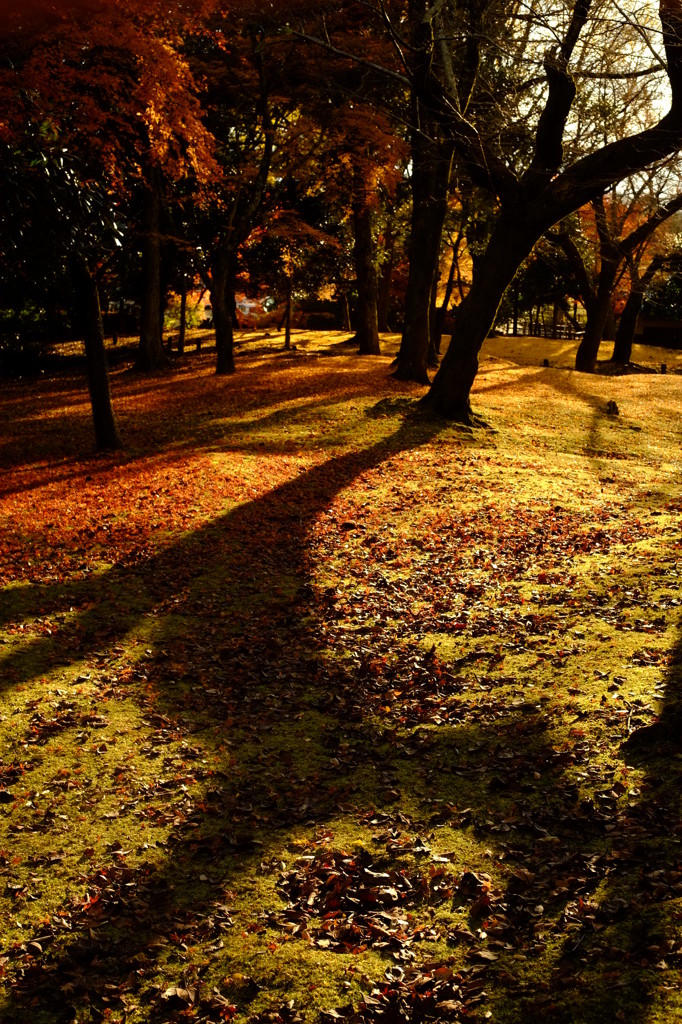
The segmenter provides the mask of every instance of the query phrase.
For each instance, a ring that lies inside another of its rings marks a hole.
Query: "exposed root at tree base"
[[[602,362],[598,362],[594,372],[601,375],[612,376],[619,376],[639,374],[655,374],[659,372],[656,368],[644,366],[636,363],[618,363],[608,360]]]
[[[470,406],[454,408],[445,412],[431,395],[427,394],[418,401],[418,407],[423,416],[429,416],[435,419],[444,419],[453,425],[457,424],[474,429],[492,429],[487,421],[473,411]]]

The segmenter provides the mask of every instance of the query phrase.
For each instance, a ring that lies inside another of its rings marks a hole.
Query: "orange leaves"
[[[48,117],[58,133],[59,143],[83,155],[89,165],[97,164],[112,181],[120,181],[123,163],[127,174],[137,174],[146,164],[163,164],[176,179],[191,168],[200,179],[216,173],[217,168],[212,156],[213,137],[204,129],[191,70],[168,37],[177,35],[177,21],[170,32],[172,5],[148,2],[108,4],[85,1],[66,5],[34,4],[29,13],[32,30],[13,43],[24,51],[21,60],[14,59],[1,85],[23,116],[41,125]],[[28,107],[20,96],[31,98]],[[21,18],[22,27],[30,23]]]
[[[335,110],[334,124],[327,128],[322,146],[328,157],[325,176],[320,186],[332,201],[348,205],[354,203],[364,207],[376,207],[382,191],[392,196],[402,176],[407,157],[406,142],[397,136],[387,116],[381,111],[355,101]]]
[[[322,458],[323,454],[292,454],[288,446],[272,453],[254,443],[244,445],[244,425],[257,420],[259,404],[286,408],[295,395],[312,398],[321,388],[364,387],[362,376],[342,375],[336,383],[319,381],[316,364],[297,368],[295,375],[278,367],[273,373],[256,364],[244,373],[244,424],[233,408],[234,393],[217,385],[212,373],[212,356],[201,357],[199,372],[168,375],[162,388],[143,389],[135,379],[114,375],[116,399],[133,454],[121,454],[96,460],[78,455],[88,450],[86,397],[78,398],[71,381],[25,383],[6,386],[3,404],[6,423],[2,503],[0,510],[0,574],[4,583],[26,581],[56,584],[93,572],[101,573],[106,565],[127,564],[146,559],[184,533],[231,508],[246,497],[257,498],[280,483],[296,477],[311,458]]]

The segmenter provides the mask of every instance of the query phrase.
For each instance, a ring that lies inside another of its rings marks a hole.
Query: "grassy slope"
[[[680,1017],[682,874],[679,861],[680,507],[679,417],[682,376],[587,377],[570,371],[570,344],[517,339],[489,341],[474,401],[493,429],[474,433],[409,415],[417,391],[386,377],[390,358],[360,361],[331,338],[300,334],[294,358],[280,359],[270,338],[244,339],[237,378],[218,380],[205,352],[150,382],[117,370],[113,389],[128,447],[123,455],[88,459],[89,415],[78,380],[66,377],[7,388],[1,401],[8,430],[3,449],[0,744],[3,997],[0,1019],[32,1022],[269,1019],[316,1021],[331,1008],[352,1020],[520,1020],[652,1022]],[[675,366],[675,354],[641,350],[634,358]]]

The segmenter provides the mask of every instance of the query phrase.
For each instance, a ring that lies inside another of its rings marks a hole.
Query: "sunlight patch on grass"
[[[321,1011],[427,998],[461,1002],[469,1019],[599,1024],[631,1009],[638,1024],[676,1014],[682,954],[677,844],[680,755],[671,746],[679,701],[679,417],[682,377],[588,377],[569,371],[567,343],[490,340],[473,400],[493,429],[471,432],[414,416],[419,389],[387,380],[390,355],[376,362],[322,352],[342,339],[305,334],[296,360],[280,360],[281,339],[245,338],[236,378],[218,382],[204,354],[149,386],[117,374],[113,384],[131,445],[125,454],[99,462],[56,454],[10,475],[3,522],[15,528],[4,553],[0,657],[8,670],[0,715],[0,867],[4,880],[4,1014],[15,1021],[91,1020],[92,1011],[117,1021],[264,1019],[291,999],[305,1024],[317,1024]],[[46,381],[11,397],[29,450],[45,400],[61,406]],[[80,403],[69,397],[61,414],[68,420]]]

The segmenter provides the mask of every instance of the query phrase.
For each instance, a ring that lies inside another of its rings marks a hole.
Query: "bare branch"
[[[561,164],[563,157],[563,137],[567,120],[576,92],[575,82],[568,70],[568,64],[590,11],[591,0],[577,0],[564,40],[559,47],[550,49],[545,56],[544,63],[548,86],[548,96],[537,126],[535,151],[530,166],[522,182],[536,189],[539,178],[547,179]]]
[[[404,68],[408,70],[408,64],[404,51],[408,44],[399,35],[396,31],[392,22],[386,10],[384,0],[380,0],[380,15],[383,23],[389,34],[392,43]]]
[[[384,76],[398,81],[403,85],[409,87],[411,82],[408,77],[390,69],[332,45],[325,40],[288,27],[286,30],[288,34],[321,47],[329,52],[375,71]]]

